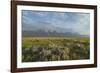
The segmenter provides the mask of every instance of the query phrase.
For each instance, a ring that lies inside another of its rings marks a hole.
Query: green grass
[[[81,37],[83,38],[69,38],[65,37],[67,38],[63,37],[23,37],[22,42],[22,62],[30,62],[45,61],[53,61],[68,60],[78,60],[85,59],[89,59],[89,51],[90,53],[89,49],[90,51],[89,42],[89,38],[83,37],[85,38]]]

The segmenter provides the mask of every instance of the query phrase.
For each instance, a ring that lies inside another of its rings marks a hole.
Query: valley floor
[[[76,60],[89,59],[90,56],[89,55],[90,51],[89,38],[85,37],[75,38],[71,37],[73,38],[65,37],[23,37],[22,42],[22,62],[31,62],[46,61],[53,61],[68,60]]]

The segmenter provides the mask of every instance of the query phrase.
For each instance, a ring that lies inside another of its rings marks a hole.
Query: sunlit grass
[[[90,46],[89,45],[89,38],[83,37],[85,38],[81,37],[83,38],[74,38],[58,37],[23,37],[22,42],[22,58],[23,56],[22,61],[25,62],[29,62],[44,61],[52,61],[67,60],[78,60],[85,59],[89,59]]]

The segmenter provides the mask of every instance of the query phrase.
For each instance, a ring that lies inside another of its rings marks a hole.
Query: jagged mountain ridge
[[[42,37],[41,36],[47,37],[46,36],[54,37],[52,36],[57,37],[57,36],[60,37],[67,37],[65,36],[70,37],[81,36],[83,36],[78,33],[72,30],[73,29],[59,27],[51,25],[48,23],[41,23],[41,26],[29,24],[24,23],[23,27],[22,28],[22,32],[23,36],[36,36],[34,37],[38,36]]]

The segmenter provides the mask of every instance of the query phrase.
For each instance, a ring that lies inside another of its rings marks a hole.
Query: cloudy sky
[[[73,31],[79,33],[77,34],[85,35],[89,35],[90,31],[90,14],[89,13],[85,13],[71,12],[57,12],[43,11],[38,11],[26,10],[22,10],[22,25],[23,25],[22,29],[24,29],[25,24],[29,24],[27,26],[29,27],[27,27],[29,30],[32,25],[36,25],[40,27],[41,26],[43,25],[41,24],[50,25],[48,26],[52,25],[53,26],[62,28],[67,29],[71,29]],[[33,27],[32,27],[33,29],[35,28]]]

